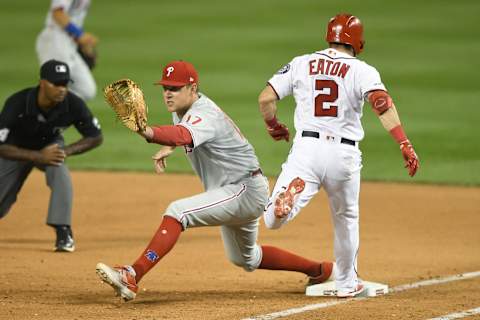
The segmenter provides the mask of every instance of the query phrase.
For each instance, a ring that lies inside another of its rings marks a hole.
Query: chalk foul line
[[[368,299],[372,297],[360,297],[356,298],[339,300],[334,300],[321,303],[307,305],[300,307],[288,309],[263,315],[260,315],[242,319],[243,320],[270,320],[283,317],[324,308],[337,305]],[[480,271],[476,271],[474,272],[466,273],[422,281],[409,284],[400,285],[389,289],[389,293],[394,293],[417,288],[434,285],[479,277],[480,275]],[[442,317],[437,319],[443,319]]]

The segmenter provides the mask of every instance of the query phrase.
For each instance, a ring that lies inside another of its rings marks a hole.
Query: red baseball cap
[[[183,86],[194,83],[198,83],[198,75],[194,67],[191,63],[185,61],[180,60],[176,61],[173,61],[166,65],[163,70],[162,79],[155,83],[166,86],[177,86],[175,87]]]

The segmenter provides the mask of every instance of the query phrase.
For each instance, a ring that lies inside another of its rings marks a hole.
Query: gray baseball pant
[[[66,165],[62,164],[61,166],[35,166],[39,169],[45,172],[47,185],[51,189],[51,193],[46,223],[49,225],[71,225],[72,202],[73,196],[72,185],[69,171]],[[11,160],[0,157],[0,219],[4,217],[9,211],[12,206],[17,201],[17,196],[23,185],[26,179],[35,165],[31,162]]]
[[[260,265],[262,258],[262,251],[257,241],[259,218],[262,214],[268,198],[269,188],[266,178],[261,175],[247,178],[237,183],[230,184],[189,197],[175,201],[166,209],[165,215],[173,217],[183,225],[183,229],[206,226],[220,226],[222,239],[227,257],[232,263],[249,271],[254,271]]]

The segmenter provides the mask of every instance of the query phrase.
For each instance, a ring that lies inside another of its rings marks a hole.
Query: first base
[[[316,296],[335,297],[337,293],[334,281],[330,281],[325,283],[309,286],[307,287],[305,294],[308,296]],[[356,297],[372,297],[377,296],[384,295],[388,293],[388,285],[379,283],[366,281],[362,281],[362,283],[365,287],[364,291]]]

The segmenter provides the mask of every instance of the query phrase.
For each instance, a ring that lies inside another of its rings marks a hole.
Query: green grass
[[[277,175],[290,147],[287,143],[276,143],[267,135],[257,107],[257,96],[270,76],[294,56],[324,48],[324,31],[328,18],[341,11],[347,11],[358,15],[365,24],[366,50],[360,57],[378,69],[398,108],[403,124],[421,159],[421,168],[414,180],[408,177],[398,147],[384,130],[368,106],[364,110],[363,123],[367,138],[361,143],[364,162],[362,177],[366,180],[408,181],[472,185],[480,185],[480,151],[476,126],[480,117],[480,91],[476,74],[480,68],[480,46],[477,14],[480,10],[480,2],[474,0],[444,1],[375,1],[371,0],[330,2],[306,0],[252,1],[182,1],[177,3],[152,0],[132,1],[122,0],[93,1],[85,27],[100,37],[100,61],[95,73],[99,89],[120,77],[131,77],[143,87],[150,109],[151,124],[170,123],[170,118],[161,101],[161,90],[151,84],[161,76],[161,67],[170,60],[181,58],[193,62],[199,71],[202,91],[212,98],[233,118],[256,149],[265,172],[272,176]],[[36,35],[42,28],[49,1],[26,0],[2,4],[0,27],[4,32],[0,53],[0,76],[3,80],[0,89],[0,99],[4,100],[15,91],[35,84],[38,79],[38,64],[34,49]],[[140,138],[131,134],[114,120],[113,112],[104,104],[100,91],[97,98],[89,104],[101,122],[106,142],[97,150],[68,160],[71,167],[77,169],[122,170],[151,170],[151,156],[159,147],[144,143]],[[188,172],[192,171],[180,149],[168,160],[171,172]],[[279,104],[279,116],[292,130],[293,99],[287,99]],[[79,137],[74,130],[67,130],[66,137],[69,142]]]

